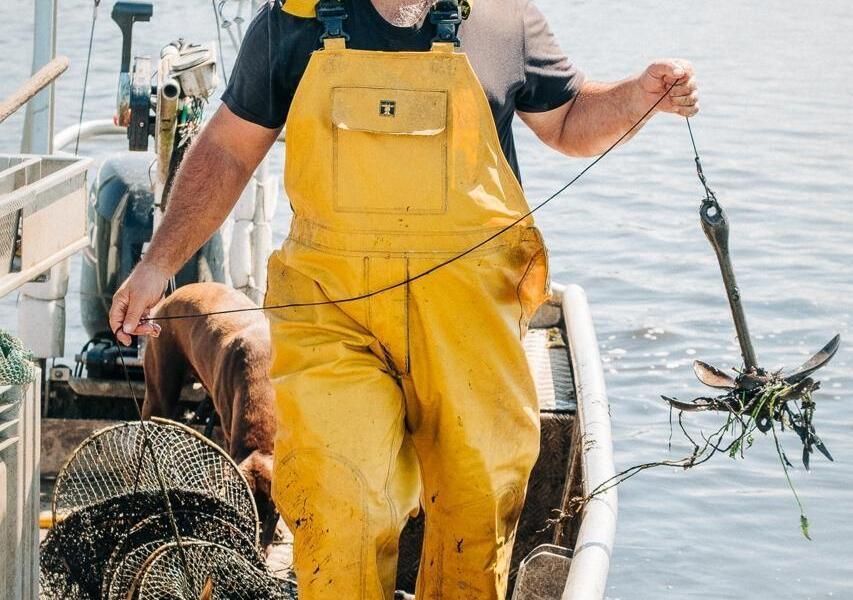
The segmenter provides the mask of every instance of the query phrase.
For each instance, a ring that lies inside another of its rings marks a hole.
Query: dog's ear
[[[266,496],[271,495],[271,484],[273,459],[271,455],[262,453],[256,450],[252,453],[238,465],[240,471],[246,479],[250,487],[256,496],[259,494]]]

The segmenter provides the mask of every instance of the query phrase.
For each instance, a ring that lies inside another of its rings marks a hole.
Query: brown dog
[[[262,541],[265,546],[272,541],[278,516],[271,498],[271,476],[273,443],[275,431],[274,394],[268,378],[270,359],[270,338],[267,320],[259,310],[205,317],[156,321],[162,328],[159,337],[150,339],[145,350],[144,363],[146,386],[143,416],[176,417],[181,389],[188,374],[195,374],[212,399],[222,427],[226,448],[253,490],[262,526]],[[180,316],[257,307],[244,294],[221,283],[198,283],[180,287],[154,309],[154,317]]]

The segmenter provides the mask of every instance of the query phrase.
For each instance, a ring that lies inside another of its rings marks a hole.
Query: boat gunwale
[[[577,429],[580,435],[574,443],[581,444],[580,457],[582,469],[582,490],[587,494],[615,475],[615,471],[609,406],[596,334],[586,295],[581,286],[554,286],[552,303],[561,305],[563,324],[567,336],[577,403]],[[611,488],[587,502],[583,511],[568,576],[560,600],[599,599],[604,597],[615,535],[618,511],[618,494],[616,488]]]

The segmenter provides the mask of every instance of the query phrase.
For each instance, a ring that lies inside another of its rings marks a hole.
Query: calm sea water
[[[768,367],[796,365],[838,331],[849,338],[853,298],[853,222],[850,200],[853,189],[853,64],[844,41],[853,27],[853,6],[842,0],[820,2],[646,1],[630,3],[538,0],[565,50],[593,79],[614,80],[635,72],[656,57],[679,56],[694,60],[701,82],[703,113],[694,123],[707,174],[733,224],[732,250],[761,362]],[[541,213],[539,220],[551,249],[554,280],[583,284],[590,298],[606,366],[618,467],[685,454],[690,449],[678,440],[667,454],[668,412],[658,397],[662,392],[687,398],[702,391],[689,369],[694,357],[733,367],[739,360],[716,265],[696,220],[700,196],[683,119],[661,116]],[[836,458],[835,464],[815,458],[810,474],[796,468],[792,475],[811,521],[812,542],[800,536],[797,511],[769,438],[760,436],[744,461],[720,458],[691,472],[646,472],[621,488],[619,527],[608,592],[612,599],[695,598],[853,598],[853,383],[850,345],[845,345],[830,367],[822,372],[823,388],[817,398],[817,429]],[[58,50],[70,56],[73,65],[58,85],[57,127],[76,121],[92,1],[62,0]],[[174,37],[202,40],[215,38],[214,19],[208,2],[157,2],[154,24],[137,26],[137,51],[153,54]],[[29,70],[32,2],[5,0],[0,6],[0,97],[10,92]],[[99,16],[86,118],[110,117],[119,58],[119,38],[105,2]],[[520,126],[518,133],[524,179],[531,203],[550,194],[586,164],[548,151]],[[72,354],[84,340],[73,294],[69,301],[68,354]],[[0,126],[0,151],[15,151],[19,141],[20,117]],[[101,158],[121,145],[118,138],[82,144],[82,153]],[[0,327],[15,330],[14,297],[0,301]],[[282,207],[276,221],[276,235],[283,238],[289,218]],[[233,54],[226,40],[226,66],[233,64]],[[79,266],[75,266],[72,291],[79,286]],[[709,429],[714,422],[690,420]]]

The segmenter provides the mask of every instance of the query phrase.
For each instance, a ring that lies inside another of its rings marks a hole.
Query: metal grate
[[[29,183],[37,179],[40,173],[40,158],[26,155],[15,156],[7,155],[0,155],[0,277],[8,274],[12,271],[16,254],[22,208],[26,203],[26,198],[17,193]]]
[[[36,385],[7,387],[0,385],[0,597],[4,600],[32,600],[38,597],[37,583],[38,579],[39,444],[40,386]]]
[[[17,210],[9,213],[0,217],[0,276],[10,273],[12,269],[15,255],[16,242],[18,233],[19,219],[21,211]]]
[[[530,329],[524,339],[524,348],[535,383],[541,412],[575,412],[577,408],[572,370],[569,358],[569,351],[560,329],[556,328]]]

